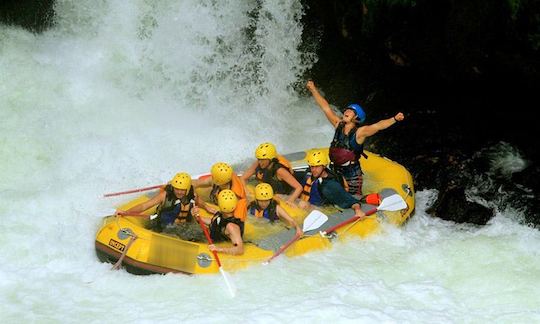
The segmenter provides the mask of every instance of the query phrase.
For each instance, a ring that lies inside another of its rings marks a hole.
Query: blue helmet
[[[359,104],[351,104],[347,106],[346,109],[350,109],[354,111],[357,117],[358,122],[362,123],[364,122],[366,118],[366,114],[362,108]]]

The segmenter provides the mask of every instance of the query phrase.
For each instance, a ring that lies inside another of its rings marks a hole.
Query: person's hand
[[[306,84],[307,89],[311,91],[317,90],[316,89],[316,87],[313,81],[312,80],[308,80]]]
[[[293,202],[295,201],[286,200],[285,203],[289,206],[293,208],[297,208],[297,205]]]
[[[191,211],[192,211],[192,215],[196,217],[200,217],[200,208],[198,206],[194,206]]]
[[[355,216],[360,218],[360,220],[366,217],[365,213],[359,208],[355,210]]]
[[[399,122],[399,121],[403,121],[405,117],[403,113],[401,112],[400,112],[394,116],[394,119]]]
[[[302,209],[308,209],[310,207],[310,203],[306,201],[302,200],[300,200],[298,204],[298,207]]]
[[[116,210],[114,215],[120,217],[122,217],[124,214],[126,212],[118,209]]]
[[[301,236],[303,235],[303,232],[301,228],[297,225],[296,226],[296,235],[300,237]]]
[[[208,245],[208,249],[212,252],[216,251],[217,252],[218,252],[218,248],[213,244],[209,244],[211,245]]]

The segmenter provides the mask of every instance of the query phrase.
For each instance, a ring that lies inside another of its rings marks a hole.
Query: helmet
[[[177,173],[174,177],[170,182],[170,183],[174,188],[184,190],[189,190],[191,186],[191,176],[187,173],[183,172],[181,173]]]
[[[306,157],[309,166],[325,166],[329,164],[329,159],[328,154],[327,154],[322,150],[318,149],[314,149],[307,153],[307,159]]]
[[[266,183],[259,183],[255,188],[255,198],[258,200],[269,200],[273,198],[274,194],[273,189],[270,184]]]
[[[227,189],[219,192],[218,197],[218,205],[221,212],[224,212],[229,213],[234,211],[237,205],[238,201],[238,199],[236,195],[232,190]]]
[[[213,165],[211,169],[211,173],[213,181],[215,184],[220,185],[226,184],[232,180],[232,175],[233,171],[232,167],[228,164],[223,162],[218,162]]]
[[[366,118],[366,114],[363,109],[359,104],[351,104],[347,106],[346,109],[350,109],[354,111],[357,117],[358,122],[362,123],[364,122]]]
[[[272,159],[276,157],[277,155],[276,148],[272,143],[266,142],[267,143],[263,143],[258,146],[255,152],[255,155],[257,159]]]

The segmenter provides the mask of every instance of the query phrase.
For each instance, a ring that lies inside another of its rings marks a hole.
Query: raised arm
[[[374,124],[363,126],[358,129],[356,133],[356,141],[360,144],[364,142],[365,138],[373,135],[379,131],[387,128],[393,125],[399,121],[404,120],[404,115],[400,112],[392,117],[387,119],[381,120]]]
[[[325,98],[320,94],[317,88],[312,80],[309,80],[306,85],[307,89],[309,90],[322,111],[323,111],[325,115],[333,127],[337,127],[338,123],[339,123],[340,119],[331,108],[329,104]]]

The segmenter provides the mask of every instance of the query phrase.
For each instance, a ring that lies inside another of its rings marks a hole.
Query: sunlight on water
[[[283,154],[329,143],[332,130],[311,99],[297,93],[295,87],[315,59],[311,53],[300,53],[302,8],[299,1],[78,1],[56,0],[56,27],[38,36],[13,27],[0,26],[0,155],[0,220],[0,312],[3,322],[215,322],[244,320],[252,322],[329,322],[540,322],[539,264],[540,239],[538,231],[516,224],[513,214],[499,214],[485,227],[459,225],[432,218],[424,212],[434,199],[434,191],[419,192],[416,216],[401,229],[389,227],[380,235],[363,241],[355,240],[335,244],[332,249],[292,259],[283,256],[268,266],[257,266],[231,275],[240,292],[235,300],[229,299],[221,276],[134,276],[122,271],[110,271],[111,265],[98,263],[94,250],[94,236],[101,223],[101,217],[129,197],[101,199],[103,193],[163,183],[181,169],[196,174],[205,172],[218,160],[236,163],[252,159],[255,147],[262,141],[273,141]]]

